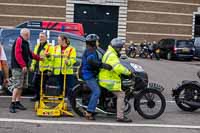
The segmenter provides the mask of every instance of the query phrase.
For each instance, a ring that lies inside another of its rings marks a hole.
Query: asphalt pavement
[[[177,83],[181,83],[182,80],[199,80],[196,75],[196,73],[200,67],[200,62],[198,61],[187,62],[183,61],[173,61],[161,60],[161,61],[142,59],[131,59],[131,61],[140,65],[143,66],[144,70],[148,72],[150,82],[160,83],[165,89],[163,93],[165,95],[167,102],[167,106],[165,112],[162,116],[157,119],[153,120],[148,120],[144,119],[137,114],[134,110],[128,116],[133,119],[133,123],[127,124],[119,123],[115,122],[115,118],[111,117],[102,116],[98,116],[95,122],[88,121],[76,115],[73,117],[47,118],[43,117],[37,117],[33,109],[34,103],[30,102],[30,98],[23,98],[22,103],[29,109],[25,111],[19,111],[15,114],[8,113],[8,107],[10,103],[10,97],[0,97],[0,133],[105,133],[103,132],[110,133],[162,133],[200,133],[200,110],[191,113],[181,111],[176,105],[171,97],[171,89],[176,87]]]

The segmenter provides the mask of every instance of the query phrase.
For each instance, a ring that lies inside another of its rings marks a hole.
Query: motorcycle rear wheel
[[[80,84],[79,88],[78,88],[72,93],[71,100],[72,109],[73,109],[75,113],[81,117],[85,116],[84,115],[84,111],[86,110],[87,102],[88,101],[83,101],[83,94],[85,94],[85,96],[88,96],[84,93],[86,93],[83,88],[80,87],[82,87]],[[85,104],[83,103],[81,102],[85,102]]]

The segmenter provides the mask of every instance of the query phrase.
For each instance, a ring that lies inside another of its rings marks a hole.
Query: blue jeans
[[[92,112],[92,113],[95,112],[95,111],[97,104],[99,98],[101,93],[100,90],[100,88],[98,84],[96,79],[95,78],[91,78],[93,79],[86,80],[86,83],[89,88],[90,88],[91,92],[91,94],[88,106],[87,111]]]

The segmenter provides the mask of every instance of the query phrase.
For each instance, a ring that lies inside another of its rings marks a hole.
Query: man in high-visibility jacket
[[[110,71],[105,69],[101,69],[99,73],[99,84],[103,87],[107,89],[112,92],[113,92],[113,94],[117,96],[117,121],[120,122],[132,122],[132,120],[124,116],[124,107],[125,107],[124,103],[125,93],[122,89],[121,80],[120,76],[123,75],[127,75],[127,76],[131,75],[131,73],[126,67],[121,64],[119,59],[120,55],[120,52],[123,47],[124,43],[121,39],[117,38],[114,38],[108,48],[102,59],[102,63],[105,63],[111,65],[113,69]]]
[[[59,82],[59,84],[61,88],[61,90],[63,90],[64,76],[66,74],[67,95],[68,99],[70,98],[70,94],[71,90],[74,85],[74,77],[73,66],[76,62],[76,52],[75,48],[71,46],[69,39],[65,36],[63,35],[59,35],[58,38],[58,45],[55,46],[54,49],[53,69],[53,72],[55,76]]]
[[[31,64],[30,71],[33,72],[34,72],[33,80],[35,95],[31,100],[32,101],[38,101],[40,97],[40,86],[41,76],[41,72],[44,72],[44,83],[43,83],[44,85],[47,79],[48,79],[47,74],[48,72],[52,70],[52,62],[53,46],[49,43],[47,41],[47,37],[45,33],[43,32],[42,31],[39,35],[39,37],[40,43],[36,44],[34,50],[34,54],[38,55],[45,58],[43,59],[45,60],[38,62],[40,61],[33,60]]]

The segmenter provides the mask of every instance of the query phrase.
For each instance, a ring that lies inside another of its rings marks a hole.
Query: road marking
[[[33,97],[30,96],[24,96],[20,98],[24,99],[29,99]],[[0,96],[0,98],[12,98],[12,96]]]
[[[31,99],[33,97],[29,96],[24,96],[20,98],[24,99]],[[13,96],[0,96],[0,98],[11,98]],[[168,100],[168,101],[165,102],[167,103],[174,103],[176,102],[172,100]],[[67,99],[66,97],[65,99]]]
[[[42,120],[26,119],[14,119],[4,118],[0,118],[0,122],[8,122],[23,123],[40,124],[55,124],[72,125],[76,125],[93,126],[104,126],[121,127],[142,127],[159,128],[171,128],[188,129],[200,129],[200,126],[196,125],[197,126],[191,125],[178,125],[162,124],[138,124],[132,123],[128,124],[124,123],[114,123],[98,122],[92,122],[70,121],[58,121],[46,120]]]

